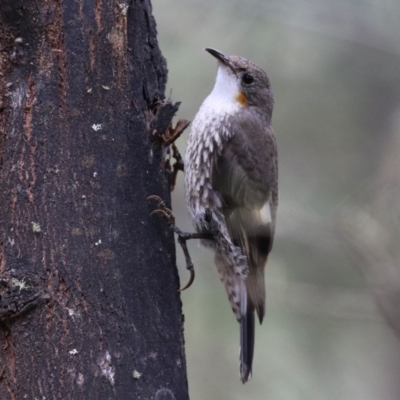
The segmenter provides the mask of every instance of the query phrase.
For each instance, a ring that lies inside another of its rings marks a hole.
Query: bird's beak
[[[209,48],[205,48],[205,50],[211,54],[213,56],[222,64],[228,67],[231,71],[235,73],[235,71],[234,67],[228,57],[226,56],[222,53],[215,49]]]

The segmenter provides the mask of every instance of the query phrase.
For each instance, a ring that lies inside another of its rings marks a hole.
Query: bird
[[[185,197],[190,218],[199,239],[204,234],[201,244],[214,250],[214,260],[221,280],[224,285],[233,311],[240,325],[240,378],[244,384],[251,378],[255,335],[255,313],[261,325],[264,317],[266,296],[264,277],[265,267],[273,244],[278,206],[278,159],[276,139],[271,123],[274,100],[269,78],[266,72],[256,64],[240,56],[227,56],[214,48],[205,48],[219,63],[214,87],[202,104],[194,119],[188,136],[185,158]]]

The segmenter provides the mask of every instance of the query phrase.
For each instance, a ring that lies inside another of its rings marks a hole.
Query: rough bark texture
[[[178,106],[162,104],[166,80],[166,64],[157,46],[155,26],[149,1],[131,1],[128,6],[115,0],[1,0],[0,12],[0,146],[1,151],[0,256],[0,399],[188,399],[178,275],[176,271],[173,234],[162,218],[148,216],[156,204],[146,201],[147,196],[157,194],[169,202],[169,172],[165,170],[165,148],[155,139],[169,124]]]

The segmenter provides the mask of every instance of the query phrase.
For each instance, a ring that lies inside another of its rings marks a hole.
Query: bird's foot
[[[171,122],[170,124],[169,124],[165,132],[160,135],[160,137],[164,145],[167,146],[172,144],[181,136],[185,129],[189,126],[190,122],[190,121],[184,119],[180,119],[176,124],[174,128]]]
[[[172,156],[175,160],[174,164],[172,165],[173,173],[171,181],[171,192],[174,190],[178,173],[180,171],[184,172],[184,161],[175,143],[172,143],[171,147],[172,149]]]
[[[172,158],[176,159],[172,167],[171,192],[174,190],[177,176],[179,171],[184,171],[185,163],[184,165],[183,159],[175,143],[176,140],[181,136],[183,132],[189,125],[191,122],[185,119],[181,119],[176,123],[175,128],[172,124],[169,124],[167,130],[161,135],[160,135],[163,145],[167,146],[171,145],[172,153],[171,159]]]
[[[147,130],[154,138],[157,144],[165,148],[163,152],[163,156],[165,161],[165,168],[169,170],[171,169],[170,161],[172,157],[176,160],[172,167],[173,173],[171,183],[171,192],[174,188],[178,172],[178,171],[183,170],[183,160],[175,144],[176,141],[182,134],[189,125],[190,121],[183,119],[178,120],[174,127],[172,122],[172,118],[177,112],[179,107],[179,103],[174,103],[169,99],[165,100],[156,100],[150,104],[149,109],[145,114],[146,116],[146,126]]]
[[[167,128],[165,132],[160,135],[160,138],[164,146],[167,146],[171,145],[172,153],[172,158],[176,159],[172,167],[173,173],[171,181],[171,192],[173,191],[176,183],[177,176],[179,171],[184,171],[184,164],[183,159],[175,143],[177,139],[181,136],[184,131],[189,125],[190,121],[183,119],[179,119],[174,128],[171,122]]]
[[[186,268],[190,273],[190,277],[188,283],[183,287],[178,290],[182,291],[185,290],[191,286],[195,278],[195,272],[193,263],[189,252],[187,246],[186,241],[192,239],[206,239],[213,240],[213,235],[208,233],[191,233],[185,232],[175,226],[175,219],[174,215],[170,209],[166,207],[165,203],[159,196],[153,195],[146,198],[149,200],[157,200],[159,208],[151,212],[150,216],[151,215],[159,214],[163,216],[167,221],[170,226],[178,236],[178,242],[180,245],[185,256]]]
[[[152,196],[147,197],[147,200],[156,200],[158,203],[158,207],[160,208],[153,210],[150,214],[151,216],[157,214],[164,216],[171,228],[175,229],[175,217],[171,210],[167,207],[165,203],[159,196],[155,195],[150,195]]]

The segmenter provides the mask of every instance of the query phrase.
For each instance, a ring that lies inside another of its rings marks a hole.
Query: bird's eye
[[[255,78],[251,75],[246,73],[246,74],[243,75],[242,80],[244,84],[248,85],[252,83],[253,83],[254,79]]]

